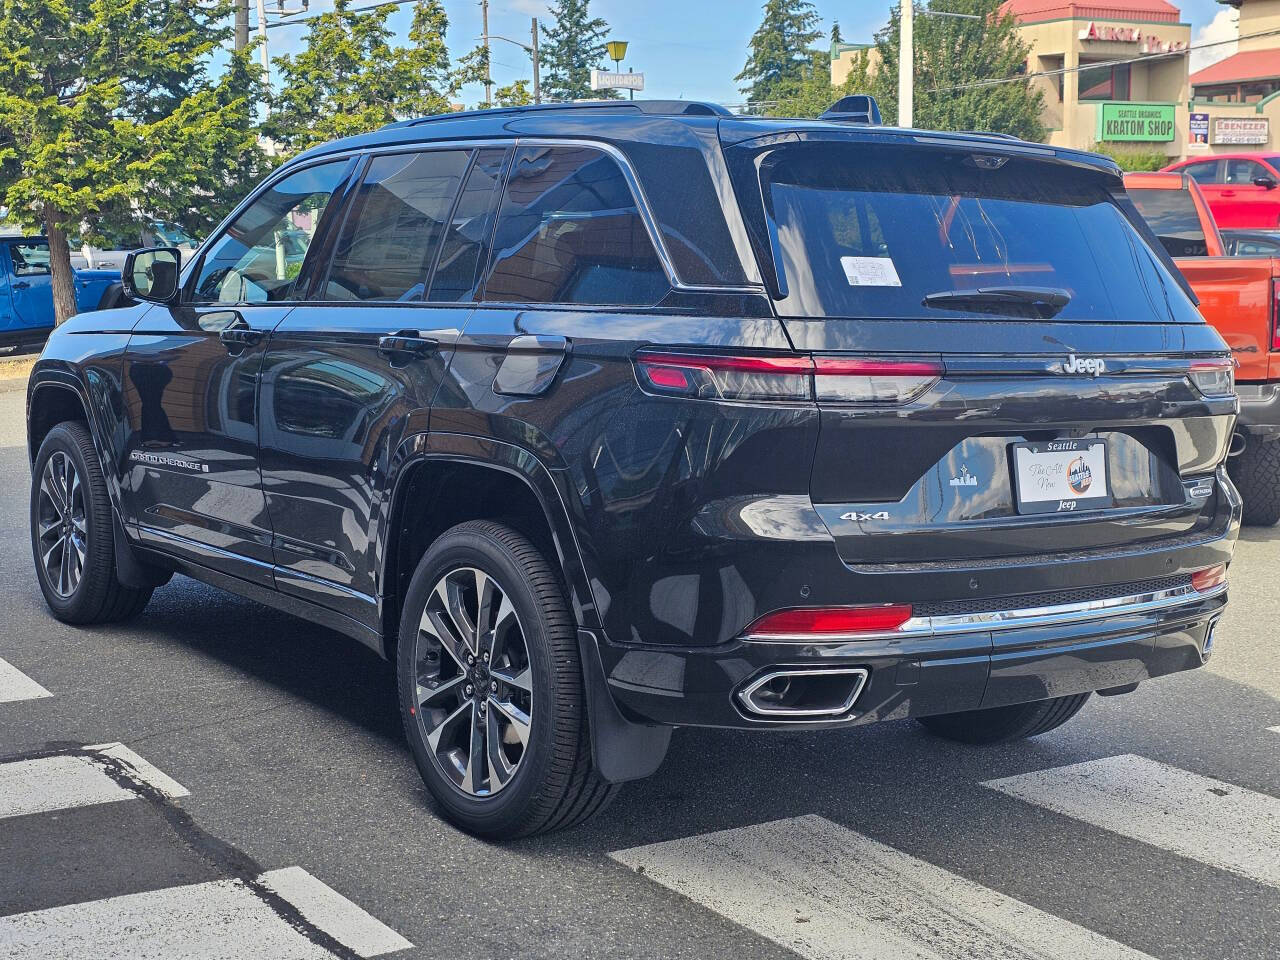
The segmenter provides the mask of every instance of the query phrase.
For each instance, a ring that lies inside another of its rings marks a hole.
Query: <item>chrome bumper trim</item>
[[[843,642],[890,639],[910,639],[975,632],[992,632],[1046,626],[1064,625],[1157,612],[1214,598],[1225,593],[1228,586],[1226,582],[1204,591],[1198,591],[1189,584],[1166,590],[1115,598],[1049,606],[1019,608],[1000,611],[925,617],[912,617],[895,630],[864,633],[775,635],[746,635],[742,639],[753,642],[788,643]]]

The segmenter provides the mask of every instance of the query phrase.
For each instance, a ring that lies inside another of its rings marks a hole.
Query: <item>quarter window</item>
[[[307,168],[280,180],[245,209],[213,243],[204,257],[194,293],[196,303],[258,303],[287,301],[295,297],[295,287],[307,253],[325,211],[347,165],[345,160]]]
[[[516,152],[496,228],[492,263],[483,293],[485,301],[609,305],[654,305],[665,296],[670,287],[626,179],[614,159],[593,147],[523,147]]]
[[[468,151],[452,150],[375,157],[370,164],[341,233],[323,295],[324,300],[389,301],[409,302],[423,299],[427,277],[469,160]]]

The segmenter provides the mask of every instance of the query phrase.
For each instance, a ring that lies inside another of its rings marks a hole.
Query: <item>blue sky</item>
[[[761,3],[742,0],[593,0],[590,11],[610,23],[611,37],[631,42],[624,66],[646,73],[646,97],[703,99],[735,104],[743,99],[733,79],[744,64],[748,42],[761,17]],[[866,40],[889,19],[890,0],[816,0],[825,34],[836,19],[846,40]],[[490,32],[528,43],[531,16],[546,17],[547,0],[492,0],[490,7]],[[455,58],[473,46],[482,32],[480,8],[476,0],[444,0],[450,22],[448,45]],[[493,42],[493,81],[501,85],[531,74],[527,54],[509,43]],[[1217,13],[1227,10],[1214,0],[1182,0],[1182,19],[1193,24],[1193,35],[1207,26]],[[295,50],[306,31],[300,26],[270,30],[271,54]],[[469,107],[483,97],[482,87],[464,89],[463,98]],[[408,21],[408,13],[398,13],[391,22],[403,33]],[[312,0],[311,11],[332,9],[332,0]],[[353,0],[353,5],[362,6],[366,0]]]

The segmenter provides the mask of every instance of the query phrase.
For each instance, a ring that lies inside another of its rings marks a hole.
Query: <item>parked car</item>
[[[480,836],[510,837],[570,826],[602,809],[619,783],[655,773],[675,725],[771,731],[826,730],[909,716],[951,741],[988,744],[1041,734],[1069,720],[1094,693],[1123,694],[1151,678],[1200,666],[1210,654],[1240,520],[1241,500],[1223,468],[1236,409],[1230,352],[1195,309],[1184,280],[1125,197],[1119,169],[1106,158],[991,136],[900,131],[839,121],[735,117],[713,104],[641,101],[500,109],[410,121],[308,150],[272,173],[179,271],[179,252],[160,248],[131,256],[125,278],[146,305],[77,318],[54,333],[30,380],[31,528],[38,580],[53,615],[72,624],[125,618],[175,570],[350,634],[396,663],[403,726],[420,773],[445,816]],[[305,222],[306,254],[295,269],[276,237]]]
[[[44,237],[11,237],[0,237],[0,349],[17,349],[42,343],[54,325],[55,320],[48,244]],[[118,271],[100,271],[76,270],[75,287],[78,308],[82,311],[111,308],[126,302]]]
[[[1273,256],[1280,255],[1280,231],[1220,230],[1226,256]]]
[[[1188,159],[1166,166],[1163,171],[1184,173],[1196,182],[1202,190],[1218,226],[1223,229],[1251,229],[1272,230],[1280,227],[1280,156],[1267,154],[1238,153]]]
[[[159,220],[145,220],[136,224],[134,229],[126,231],[112,231],[107,237],[106,246],[91,244],[81,238],[72,240],[72,263],[75,268],[120,270],[128,253],[139,248],[162,246],[177,248],[182,251],[184,256],[190,256],[198,245],[197,241],[177,224]]]
[[[1280,331],[1276,307],[1280,300],[1280,260],[1266,254],[1255,256],[1225,256],[1227,244],[1219,232],[1196,183],[1185,173],[1126,173],[1125,183],[1130,197],[1170,253],[1198,297],[1201,313],[1223,336],[1236,358],[1240,414],[1236,422],[1228,470],[1244,498],[1244,522],[1270,526],[1280,520],[1280,399]]]

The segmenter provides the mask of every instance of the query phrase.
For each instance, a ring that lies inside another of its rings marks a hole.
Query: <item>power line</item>
[[[1099,61],[1051,70],[1022,74],[1014,77],[983,80],[945,87],[930,88],[929,93],[941,93],[1013,83],[1018,83],[1041,77],[1055,77],[1092,69],[1159,60],[1189,55],[1191,52],[1234,43],[1244,40],[1270,36],[1280,34],[1280,28],[1240,36],[1231,39],[1189,45],[1182,50],[1167,53],[1142,55],[1130,58],[1105,61]]]
[[[293,17],[268,23],[266,28],[271,29],[306,23],[327,16],[332,16],[335,11],[325,11],[302,17]],[[381,2],[374,3],[361,7],[347,9],[346,14],[355,14],[390,6],[401,6],[406,4],[418,2],[418,0],[381,0]]]

